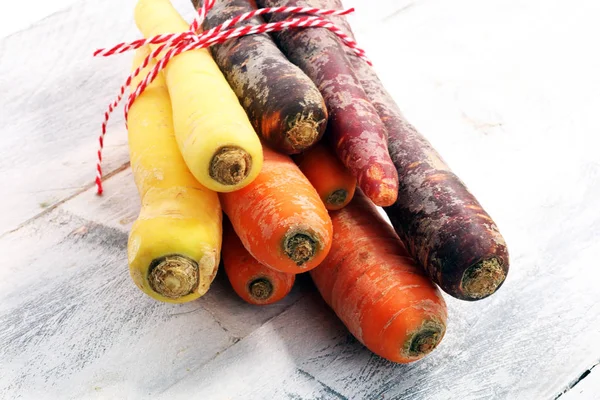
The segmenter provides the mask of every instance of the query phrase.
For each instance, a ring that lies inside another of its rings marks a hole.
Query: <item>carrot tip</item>
[[[409,358],[414,360],[422,358],[435,349],[442,339],[444,335],[445,331],[444,325],[435,321],[430,321],[425,322],[411,337],[405,348],[405,355]]]
[[[268,299],[272,296],[273,292],[273,285],[268,279],[264,278],[257,278],[250,282],[249,287],[249,292],[254,299],[264,301]]]
[[[379,192],[371,196],[369,196],[375,205],[382,207],[387,207],[392,205],[397,201],[398,191],[396,187],[392,188],[383,185],[379,188]]]
[[[319,124],[312,119],[312,115],[306,116],[299,114],[290,125],[290,129],[287,131],[286,136],[287,141],[291,144],[291,146],[295,151],[300,152],[306,149],[315,143],[319,135]]]
[[[284,249],[285,253],[291,260],[295,262],[297,266],[302,266],[313,258],[316,252],[316,240],[311,235],[306,232],[296,232],[286,235],[284,242]]]
[[[219,149],[214,155],[210,164],[210,174],[211,178],[224,185],[236,185],[245,179],[250,172],[252,163],[252,158],[248,152],[241,148],[236,146],[226,146]]]
[[[343,205],[348,196],[348,191],[344,189],[338,189],[333,192],[327,197],[326,201],[326,205],[337,206]]]
[[[479,262],[468,268],[464,273],[461,283],[462,291],[468,300],[478,300],[489,296],[497,291],[506,278],[506,271],[502,268],[502,264],[497,258],[493,257]]]
[[[174,299],[178,299],[191,293],[198,287],[199,281],[199,267],[196,262],[184,256],[178,255],[168,255],[154,260],[150,266],[148,280],[151,287],[155,292],[163,296]]]

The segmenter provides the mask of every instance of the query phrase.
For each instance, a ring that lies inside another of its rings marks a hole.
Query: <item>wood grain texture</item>
[[[221,271],[210,292],[199,301],[177,306],[156,302],[139,291],[130,279],[126,259],[127,230],[136,211],[128,204],[137,204],[133,182],[128,170],[107,181],[107,192],[120,194],[95,200],[95,208],[84,210],[82,202],[94,196],[93,189],[0,240],[0,250],[10,261],[0,272],[2,287],[0,301],[0,366],[7,373],[0,374],[0,398],[11,398],[18,394],[28,398],[43,398],[54,397],[85,398],[97,391],[99,396],[120,396],[124,394],[135,398],[159,392],[185,377],[194,366],[201,365],[295,302],[302,295],[302,289],[295,291],[283,301],[274,305],[260,308],[247,305],[236,297]]]
[[[78,0],[58,0],[50,2],[43,0],[31,0],[27,2],[17,2],[10,6],[6,3],[0,4],[0,38],[8,36],[33,25],[38,21],[56,12],[66,8]]]
[[[352,338],[304,278],[285,302],[264,308],[248,306],[234,296],[221,271],[208,294],[197,302],[176,306],[156,302],[140,293],[128,276],[125,251],[128,230],[139,209],[138,199],[127,169],[107,180],[105,197],[97,198],[90,189],[36,219],[41,203],[54,204],[78,192],[93,177],[95,141],[103,110],[129,69],[129,54],[106,60],[92,60],[90,53],[97,47],[136,37],[131,14],[134,0],[80,1],[32,27],[0,41],[0,179],[4,184],[0,206],[0,232],[6,232],[29,220],[15,231],[0,236],[0,253],[4,255],[0,270],[0,398],[47,399],[59,398],[362,399],[553,399],[600,359],[600,297],[597,255],[600,251],[600,159],[598,152],[600,93],[600,57],[594,50],[599,32],[600,2],[580,0],[575,8],[560,0],[458,0],[382,1],[380,15],[363,0],[345,1],[363,13],[352,17],[359,43],[366,48],[384,82],[407,116],[430,140],[497,222],[511,250],[513,267],[503,288],[490,298],[477,303],[464,303],[447,297],[450,324],[442,346],[422,361],[406,366],[392,365],[371,354]],[[108,136],[107,170],[116,169],[127,161],[124,127],[118,111]],[[597,368],[560,398],[598,400]],[[191,8],[185,0],[174,1],[189,17]]]

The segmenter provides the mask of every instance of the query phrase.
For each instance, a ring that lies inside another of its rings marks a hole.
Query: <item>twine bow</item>
[[[130,42],[122,42],[110,48],[104,48],[96,50],[93,55],[97,57],[106,57],[134,50],[146,45],[160,45],[144,59],[141,65],[130,74],[120,89],[119,95],[108,107],[104,115],[97,154],[97,172],[95,181],[98,195],[102,194],[103,190],[102,181],[102,154],[108,121],[111,114],[122,100],[133,78],[137,77],[143,69],[147,67],[151,60],[159,56],[163,51],[168,50],[128,97],[124,110],[126,125],[129,109],[133,103],[164,68],[173,57],[190,50],[206,48],[218,43],[222,43],[230,39],[242,36],[280,31],[292,28],[303,28],[320,27],[328,29],[338,36],[346,46],[352,49],[355,54],[371,65],[370,61],[366,56],[364,50],[359,47],[355,41],[324,16],[342,16],[355,12],[354,8],[342,10],[335,10],[304,7],[276,7],[253,10],[230,19],[220,25],[203,32],[198,32],[207,14],[214,5],[216,0],[205,0],[199,9],[187,32],[162,34],[146,39],[140,39]],[[234,28],[236,24],[263,14],[302,14],[302,16],[273,23],[265,23],[258,25],[250,25]]]

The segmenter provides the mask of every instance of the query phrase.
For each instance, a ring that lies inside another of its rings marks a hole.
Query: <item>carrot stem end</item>
[[[434,321],[430,320],[423,323],[423,325],[411,335],[410,340],[405,343],[404,352],[407,357],[414,360],[422,358],[429,353],[434,350],[441,341],[445,332],[445,325]]]
[[[305,232],[296,232],[285,237],[284,242],[284,250],[286,255],[299,266],[302,266],[313,258],[317,250],[317,241],[309,234]]]
[[[249,287],[249,292],[252,297],[257,300],[261,300],[263,301],[268,299],[272,296],[273,292],[273,285],[268,279],[264,278],[257,278],[250,282]]]
[[[250,172],[252,163],[252,158],[248,152],[241,148],[236,146],[226,146],[219,149],[214,155],[210,164],[210,174],[211,178],[224,185],[236,185],[245,179]]]
[[[346,201],[348,194],[348,192],[344,189],[338,189],[333,192],[328,196],[326,200],[326,204],[334,206],[338,206],[342,205]]]
[[[319,135],[319,124],[312,119],[312,114],[307,117],[301,114],[298,114],[293,122],[289,124],[290,128],[286,134],[286,140],[290,143],[292,148],[299,152],[305,150],[313,144]]]
[[[199,267],[196,262],[184,256],[178,255],[168,255],[155,260],[151,263],[148,281],[152,289],[157,293],[163,296],[173,299],[178,299],[191,293],[199,286]]]
[[[476,300],[482,299],[489,296],[495,292],[505,280],[506,276],[506,272],[502,267],[501,262],[496,258],[492,258],[478,262],[470,267],[464,272],[461,284],[463,292],[469,299]]]

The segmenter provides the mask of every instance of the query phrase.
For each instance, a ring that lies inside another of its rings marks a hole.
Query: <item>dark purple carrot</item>
[[[327,109],[322,96],[315,84],[296,66],[290,62],[278,48],[268,34],[256,34],[229,40],[225,43],[209,47],[216,62],[239,99],[259,135],[275,149],[288,154],[299,153],[310,147],[322,137],[327,123]],[[205,30],[212,28],[235,16],[257,9],[254,0],[217,0],[203,24]],[[253,25],[265,23],[259,15],[236,26]],[[195,6],[203,0],[192,0]]]
[[[504,283],[509,267],[509,256],[505,242],[496,225],[462,181],[455,175],[428,141],[405,119],[396,103],[386,90],[373,69],[360,59],[353,59],[353,66],[368,96],[386,127],[390,154],[398,173],[400,184],[398,198],[395,204],[385,209],[396,231],[406,244],[410,253],[426,270],[432,279],[448,294],[463,300],[479,300],[492,294]],[[343,18],[335,18],[333,22],[352,36],[351,29]],[[338,1],[334,1],[337,8],[341,5]]]
[[[344,50],[345,45],[331,32],[325,28],[300,28],[273,33],[274,37],[278,45],[292,62],[300,67],[317,85],[325,100],[329,114],[329,124],[328,135],[338,156],[357,179],[359,187],[376,205],[385,206],[393,204],[397,197],[398,183],[397,173],[388,152],[385,128],[376,111],[369,101],[357,77],[352,69],[351,63]],[[260,7],[294,6],[327,8],[327,1],[317,0],[258,0]],[[276,14],[271,17],[271,22],[294,17]]]

